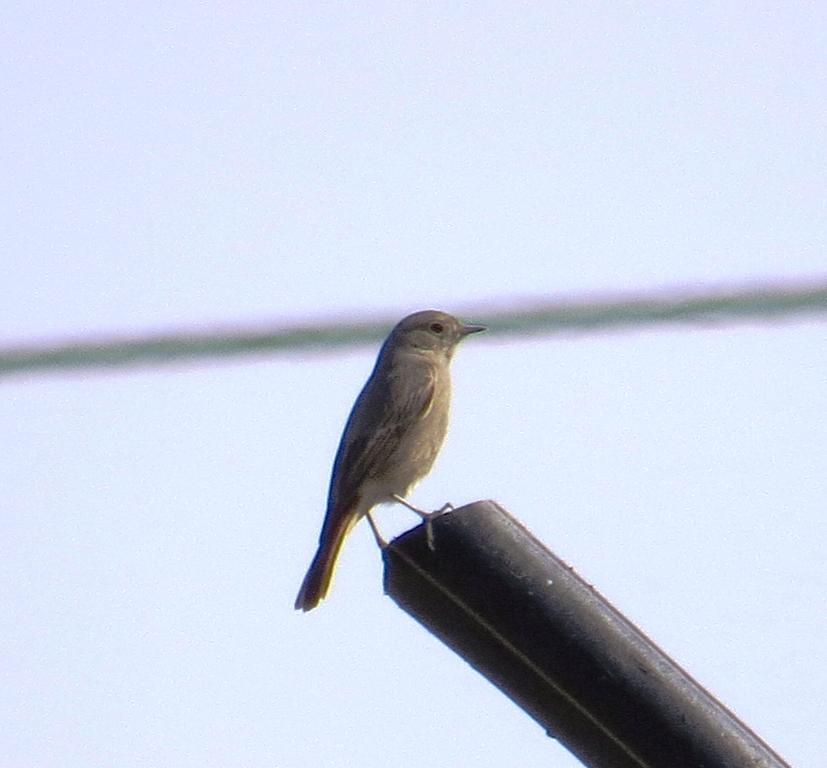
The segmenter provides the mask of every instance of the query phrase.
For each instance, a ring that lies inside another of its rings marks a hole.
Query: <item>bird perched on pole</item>
[[[393,329],[383,344],[372,373],[354,404],[343,433],[335,459],[329,490],[327,508],[317,551],[298,593],[294,608],[309,611],[317,605],[329,591],[335,563],[345,537],[362,517],[367,516],[378,542],[383,543],[370,512],[377,504],[398,501],[416,510],[404,498],[412,486],[428,473],[442,445],[447,429],[451,391],[449,363],[459,342],[468,335],[485,330],[484,326],[463,324],[452,315],[437,310],[424,310],[405,317]]]

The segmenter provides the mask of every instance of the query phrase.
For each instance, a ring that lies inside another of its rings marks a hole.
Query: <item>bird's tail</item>
[[[316,607],[327,594],[331,584],[335,565],[345,538],[360,517],[352,511],[339,515],[335,524],[323,532],[317,552],[303,581],[295,602],[295,608],[306,612]]]

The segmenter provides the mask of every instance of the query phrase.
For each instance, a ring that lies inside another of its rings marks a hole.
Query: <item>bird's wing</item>
[[[374,375],[358,398],[345,429],[336,458],[330,491],[329,508],[338,508],[349,505],[365,479],[383,474],[399,440],[415,423],[426,416],[432,407],[436,384],[436,370],[430,363],[420,363],[406,366],[404,381],[394,381],[380,375]]]

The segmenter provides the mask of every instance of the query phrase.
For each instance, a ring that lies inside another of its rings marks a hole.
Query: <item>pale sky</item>
[[[700,287],[827,277],[827,6],[820,3],[692,4],[136,3],[82,3],[7,7],[0,29],[0,343],[102,334],[387,315],[436,306],[480,322],[487,306],[676,286]],[[0,768],[123,766],[379,767],[580,765],[532,720],[381,594],[381,558],[364,523],[347,540],[330,599],[305,616],[291,607],[320,530],[332,459],[346,416],[375,359],[376,348],[339,353],[0,379],[0,524]],[[671,328],[525,340],[472,337],[455,356],[452,431],[432,473],[411,495],[424,508],[494,497],[795,766],[819,766],[827,747],[823,726],[826,671],[827,348],[824,317],[728,327]],[[378,517],[388,536],[416,523],[409,513],[388,507]]]

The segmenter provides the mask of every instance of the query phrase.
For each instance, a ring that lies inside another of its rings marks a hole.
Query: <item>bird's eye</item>
[[[441,334],[443,332],[444,328],[443,324],[438,322],[433,322],[435,323],[431,323],[430,328],[431,331],[437,334]]]

